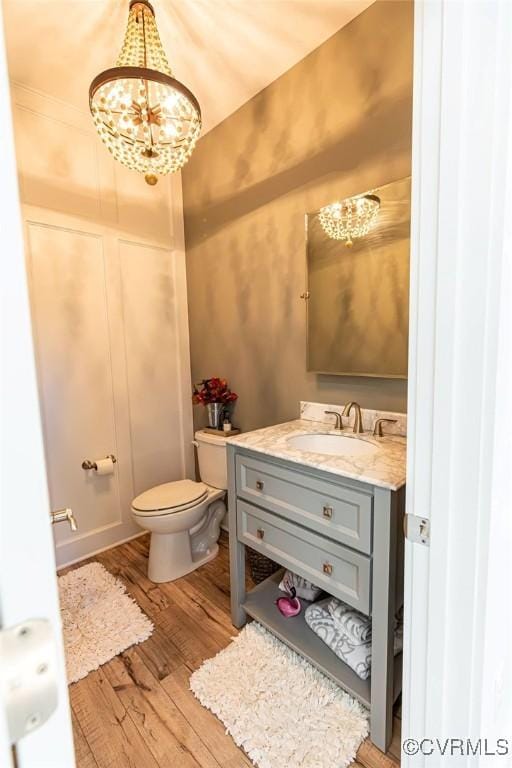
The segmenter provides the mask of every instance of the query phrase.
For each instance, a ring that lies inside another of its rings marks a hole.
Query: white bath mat
[[[307,662],[254,621],[244,628],[229,646],[215,657],[207,661],[190,677],[190,688],[203,706],[211,710],[222,722],[237,745],[242,747],[257,768],[345,768],[354,761],[357,749],[368,734],[368,711]]]
[[[58,579],[68,682],[76,682],[132,645],[142,642],[150,637],[153,631],[153,625],[131,597],[127,596],[125,586],[113,576],[99,563],[92,563],[72,571]]]

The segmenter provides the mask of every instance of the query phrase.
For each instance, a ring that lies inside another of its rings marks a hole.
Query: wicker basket
[[[282,567],[265,556],[255,551],[248,547],[246,547],[246,552],[252,579],[257,584],[263,581],[281,568]]]

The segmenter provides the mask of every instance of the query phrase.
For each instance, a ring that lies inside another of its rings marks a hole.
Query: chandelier
[[[380,205],[380,198],[370,193],[364,195],[348,198],[340,202],[336,202],[322,208],[319,213],[320,223],[326,234],[333,239],[345,241],[346,247],[352,247],[353,239],[365,236],[376,223]]]
[[[187,162],[196,144],[201,128],[201,112],[196,98],[185,86],[174,78],[161,43],[152,6],[145,0],[130,0],[127,28],[122,49],[115,66],[101,73],[92,81],[89,91],[89,103],[94,122],[100,137],[116,160],[131,169],[145,174],[147,184],[157,184],[157,175],[163,175],[177,171]]]

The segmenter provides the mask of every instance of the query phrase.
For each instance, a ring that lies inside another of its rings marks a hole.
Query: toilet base
[[[195,570],[202,565],[214,559],[218,553],[218,544],[214,544],[200,557],[193,559],[189,531],[184,531],[180,533],[164,534],[151,533],[151,537],[148,567],[148,577],[151,582],[162,583],[176,580]]]

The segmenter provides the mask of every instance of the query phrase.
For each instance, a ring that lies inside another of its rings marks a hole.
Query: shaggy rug
[[[91,563],[72,571],[58,579],[68,682],[76,682],[132,645],[142,642],[149,638],[153,631],[153,625],[131,597],[127,596],[125,586],[113,576],[99,563]]]
[[[213,658],[208,660],[190,677],[190,688],[200,702],[220,719],[237,745],[243,748],[254,764],[260,768],[344,768],[354,761],[357,749],[368,734],[368,711],[306,661],[254,621],[244,628],[229,646]]]

